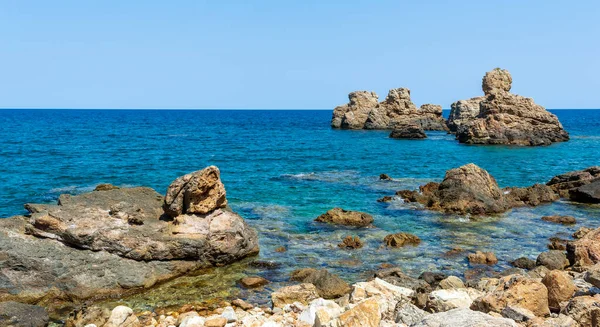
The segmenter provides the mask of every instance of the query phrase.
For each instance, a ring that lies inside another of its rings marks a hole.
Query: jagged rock
[[[272,303],[274,308],[281,308],[288,304],[293,304],[294,302],[298,302],[306,305],[319,297],[316,287],[312,284],[306,283],[301,284],[289,286],[281,288],[271,294]]]
[[[365,227],[369,225],[373,222],[373,217],[367,213],[356,211],[345,210],[341,208],[334,208],[317,217],[315,221],[319,222],[342,225],[360,227]]]
[[[376,278],[368,282],[362,282],[354,284],[350,298],[351,304],[359,303],[367,299],[372,298],[377,299],[382,318],[391,320],[394,319],[394,312],[397,303],[412,296],[415,292],[407,288],[396,286],[378,278]]]
[[[526,257],[521,257],[511,262],[511,265],[518,268],[530,270],[535,268],[537,262],[533,260]]]
[[[550,271],[547,267],[543,266],[537,266],[526,274],[532,278],[544,279],[542,278]]]
[[[502,189],[508,204],[510,208],[525,206],[536,206],[545,203],[550,203],[559,199],[559,195],[555,193],[551,187],[541,184],[534,184],[533,186],[520,188],[516,187],[509,187]]]
[[[584,275],[584,280],[589,283],[595,286],[600,288],[600,264],[596,264],[591,267],[588,268]]]
[[[338,244],[338,247],[345,249],[357,249],[362,247],[363,243],[358,236],[346,236],[342,241],[342,243]]]
[[[427,311],[436,312],[442,312],[458,308],[469,308],[475,299],[483,295],[482,293],[474,289],[470,288],[471,289],[446,289],[436,290],[430,293],[426,308]]]
[[[291,273],[291,280],[300,282],[313,284],[317,289],[319,296],[328,299],[338,298],[346,294],[350,293],[351,289],[349,284],[336,275],[333,274],[324,269],[319,270],[310,268],[305,268],[296,270]]]
[[[413,278],[407,275],[402,272],[401,268],[397,267],[393,267],[391,268],[387,268],[381,269],[377,271],[373,274],[373,277],[381,279],[393,285],[413,290],[422,293],[426,293],[431,291],[431,287],[425,280]]]
[[[518,322],[526,322],[535,319],[536,317],[531,311],[521,307],[517,306],[508,306],[503,309],[501,313],[503,317],[511,319]]]
[[[395,317],[394,322],[410,326],[419,322],[426,316],[429,314],[423,310],[419,309],[419,308],[408,301],[401,301],[396,304],[395,312],[394,310]]]
[[[362,301],[352,308],[346,311],[329,323],[328,327],[379,327],[381,320],[381,312],[380,305],[376,298],[370,298]]]
[[[387,247],[392,247],[397,248],[402,247],[406,245],[411,245],[415,246],[421,243],[420,238],[415,235],[407,233],[402,232],[388,235],[384,238],[384,242]]]
[[[600,179],[583,186],[581,186],[569,192],[569,198],[573,201],[583,203],[600,203]]]
[[[572,298],[562,312],[575,320],[579,324],[576,326],[585,327],[596,327],[600,321],[600,295],[596,295],[594,296],[578,296]]]
[[[511,319],[496,317],[481,312],[473,311],[467,308],[458,308],[446,312],[442,312],[428,315],[421,321],[415,324],[411,325],[411,327],[454,327],[458,326],[467,327],[517,327],[517,324]]]
[[[323,326],[343,312],[343,308],[341,308],[336,302],[329,300],[325,300],[320,298],[310,302],[307,308],[302,311],[299,315],[298,320],[302,322],[306,323],[311,326]]]
[[[172,217],[176,217],[183,214],[207,214],[219,208],[224,208],[227,204],[225,188],[220,179],[220,170],[215,166],[210,166],[205,169],[181,176],[171,183],[168,189],[165,197],[163,206],[165,213]]]
[[[331,126],[335,128],[354,129],[363,129],[370,112],[376,107],[378,106],[378,97],[375,92],[361,91],[355,91],[348,94],[349,103],[344,105],[339,106],[334,109]]]
[[[572,236],[574,237],[572,238],[578,239],[582,238],[594,229],[586,227],[580,227]]]
[[[579,239],[571,242],[567,242],[567,257],[571,265],[579,267],[584,267],[593,265],[600,262],[600,227],[589,232]]]
[[[482,87],[486,95],[480,103],[478,116],[457,129],[457,138],[461,143],[476,144],[490,144],[537,145],[548,145],[554,142],[560,142],[569,140],[569,135],[563,128],[556,116],[550,113],[543,107],[534,103],[533,99],[524,97],[510,93],[512,79],[508,71],[496,68],[483,77]]]
[[[413,124],[399,124],[394,127],[393,131],[389,135],[390,138],[399,139],[421,139],[428,138],[424,131],[419,125]]]
[[[548,302],[550,310],[556,312],[560,311],[561,307],[561,303],[569,300],[577,290],[577,288],[567,273],[559,270],[553,270],[546,274],[546,276],[541,280],[548,290]]]
[[[0,302],[0,325],[3,326],[26,327],[42,327],[47,326],[49,319],[48,313],[46,311],[43,307],[11,301]]]
[[[494,291],[476,299],[471,306],[472,309],[484,312],[494,312],[501,313],[504,308],[508,306],[519,306],[531,311],[537,316],[543,317],[549,315],[548,302],[548,291],[545,285],[535,280],[519,275],[510,275],[500,279],[499,284]]]
[[[333,128],[356,129],[392,129],[399,124],[415,124],[426,130],[447,130],[445,121],[442,115],[442,107],[437,105],[426,104],[417,109],[410,99],[410,90],[403,88],[398,88],[390,90],[385,100],[378,104],[378,96],[374,92],[362,91],[353,92],[349,94],[349,103],[335,108],[333,112],[331,125]]]
[[[600,166],[593,166],[582,170],[569,172],[564,174],[558,175],[554,177],[546,184],[552,188],[559,193],[561,197],[568,198],[570,191],[574,190],[580,187],[591,183],[595,181],[600,180]]]
[[[569,266],[569,260],[567,260],[567,257],[563,251],[551,250],[552,251],[543,252],[539,254],[535,263],[539,266],[544,266],[551,270],[561,270],[568,266]]]
[[[382,180],[393,180],[389,175],[385,174],[380,174],[379,179]]]
[[[481,97],[476,97],[466,100],[460,100],[456,102],[452,103],[450,112],[447,124],[450,131],[455,133],[461,125],[462,126],[468,123],[474,119],[479,114],[480,108],[480,104],[486,97],[480,96]]]
[[[435,288],[438,286],[441,281],[448,277],[449,276],[445,274],[440,272],[433,272],[428,271],[421,273],[421,274],[418,278],[424,281],[430,285]]]
[[[571,216],[570,216],[551,215],[553,216],[543,216],[541,219],[545,221],[550,222],[566,225],[575,224],[576,222],[575,218]]]
[[[471,253],[468,255],[468,259],[471,264],[485,264],[492,265],[497,264],[498,260],[493,252],[486,252],[476,251],[475,253]]]

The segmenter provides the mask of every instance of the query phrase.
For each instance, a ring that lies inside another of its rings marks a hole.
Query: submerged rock
[[[541,219],[548,222],[556,223],[560,224],[567,225],[575,224],[576,222],[575,218],[571,216],[570,216],[551,215],[553,216],[543,216]]]
[[[402,232],[388,235],[384,238],[384,242],[387,247],[392,247],[397,248],[402,247],[406,245],[411,245],[415,246],[421,243],[420,238],[415,235],[407,233]]]
[[[414,124],[419,126],[425,130],[447,130],[445,120],[442,116],[442,109],[440,105],[425,104],[419,109],[413,104],[410,98],[410,90],[406,88],[399,88],[390,90],[385,100],[378,104],[378,96],[374,92],[362,91],[351,92],[348,96],[350,103],[334,108],[331,125],[333,128],[354,129],[392,129],[396,126],[402,124]]]
[[[533,99],[524,97],[510,93],[512,78],[508,71],[497,68],[485,74],[482,83],[482,88],[485,94],[485,98],[479,102],[479,111],[476,117],[460,124],[456,129],[458,142],[472,144],[505,144],[534,146],[539,145],[548,145],[554,142],[560,142],[569,140],[569,135],[563,128],[557,117],[549,112],[543,107],[534,103]]]
[[[356,211],[345,210],[341,208],[334,208],[316,218],[315,221],[320,222],[333,224],[350,226],[359,227],[365,227],[370,225],[373,221],[373,217],[367,213]]]
[[[393,130],[388,137],[398,139],[421,139],[428,138],[424,131],[419,125],[413,124],[400,124],[395,126]]]
[[[475,251],[477,252],[468,254],[468,257],[469,263],[474,264],[485,264],[492,265],[498,263],[498,260],[493,252],[487,252]]]
[[[358,249],[362,247],[364,243],[362,242],[358,236],[346,236],[338,246],[339,247],[345,249]]]

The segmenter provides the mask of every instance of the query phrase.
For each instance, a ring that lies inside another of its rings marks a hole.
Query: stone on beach
[[[266,279],[258,276],[248,276],[241,279],[240,282],[241,285],[246,288],[256,288],[261,287],[268,284],[270,282]]]
[[[291,280],[303,283],[309,283],[315,286],[320,297],[327,299],[338,298],[349,293],[351,289],[349,284],[336,275],[335,275],[324,269],[319,270],[310,268],[305,268],[296,270],[291,273]]]
[[[310,302],[320,297],[319,296],[317,289],[313,284],[307,283],[302,284],[289,286],[281,288],[271,294],[271,298],[274,308],[283,308],[287,304],[293,304],[294,302],[298,302],[306,305]]]
[[[546,276],[541,280],[548,290],[548,302],[550,310],[556,312],[561,311],[561,303],[569,300],[577,290],[577,288],[567,273],[559,270],[553,270],[546,274]]]

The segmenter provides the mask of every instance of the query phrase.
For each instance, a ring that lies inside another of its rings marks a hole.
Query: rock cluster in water
[[[331,126],[335,128],[350,129],[394,129],[396,138],[423,138],[424,133],[413,132],[407,133],[408,126],[417,126],[424,130],[448,130],[455,134],[458,142],[472,144],[499,144],[532,146],[545,145],[569,140],[569,135],[563,128],[557,117],[549,112],[543,107],[535,103],[533,99],[510,93],[513,78],[507,70],[497,68],[486,73],[482,81],[483,96],[457,101],[451,105],[451,111],[447,122],[442,116],[442,106],[427,104],[418,109],[410,100],[410,91],[405,88],[392,89],[384,101],[378,103],[378,96],[374,92],[358,91],[349,94],[349,103],[335,108],[333,112]]]
[[[424,104],[418,109],[411,100],[410,95],[410,90],[406,88],[399,88],[390,90],[385,100],[379,103],[376,92],[360,91],[351,92],[348,96],[349,103],[336,107],[333,112],[331,126],[335,128],[350,129],[393,129],[398,125],[404,124],[417,125],[426,130],[447,130],[445,119],[442,116],[442,107],[438,105]]]
[[[225,190],[221,182],[218,168],[212,167],[178,178],[169,188],[166,199],[150,188],[141,187],[129,188],[103,187],[96,191],[75,196],[61,195],[56,205],[38,204],[26,204],[31,215],[0,219],[0,301],[16,300],[21,302],[54,305],[63,300],[76,301],[113,295],[150,287],[158,283],[200,268],[230,263],[258,252],[257,234],[240,216],[226,208]]]

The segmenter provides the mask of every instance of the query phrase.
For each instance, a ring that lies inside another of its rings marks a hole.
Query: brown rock
[[[492,265],[497,264],[498,260],[493,252],[487,252],[475,251],[477,252],[468,254],[468,259],[471,264],[485,264]]]
[[[389,136],[390,138],[399,139],[423,139],[428,138],[421,126],[414,124],[397,124],[392,131]]]
[[[548,290],[548,302],[550,310],[556,312],[560,311],[561,307],[561,303],[569,300],[577,290],[577,288],[567,273],[559,270],[553,270],[546,274],[546,276],[541,280]]]
[[[232,305],[233,305],[244,310],[249,310],[254,308],[254,306],[253,305],[248,303],[243,300],[239,299],[235,299],[237,300],[232,301]]]
[[[512,77],[508,71],[504,69],[496,68],[495,69],[486,73],[482,80],[482,88],[485,94],[487,95],[499,93],[505,93],[510,91],[512,84]]]
[[[385,196],[377,200],[377,202],[391,202],[393,199],[393,197],[389,196]]]
[[[320,222],[342,225],[360,227],[365,227],[369,225],[373,222],[373,217],[366,213],[362,212],[345,210],[341,208],[334,208],[316,218],[315,221]]]
[[[118,189],[120,188],[116,186],[111,184],[105,183],[107,184],[100,184],[95,187],[94,191],[106,191],[111,190]]]
[[[227,319],[223,317],[216,317],[208,319],[207,319],[204,324],[204,327],[224,327],[227,323]]]
[[[286,247],[282,246],[281,246],[277,248],[276,247],[275,252],[277,252],[282,253],[287,251]]]
[[[576,222],[575,218],[571,216],[570,216],[551,215],[553,216],[543,216],[541,219],[545,221],[550,222],[566,225],[573,224],[577,223]]]
[[[580,327],[597,327],[600,322],[600,295],[592,296],[578,296],[571,299],[567,305],[563,312],[575,320]]]
[[[351,288],[349,284],[336,275],[329,272],[325,269],[318,270],[310,268],[305,268],[296,270],[291,273],[291,280],[305,283],[309,283],[315,286],[320,297],[328,299],[338,298],[350,292]]]
[[[509,207],[536,206],[545,203],[550,203],[559,199],[559,197],[551,187],[541,184],[534,184],[533,186],[520,188],[512,187],[504,188],[503,192],[508,203]]]
[[[392,247],[397,248],[402,247],[406,245],[410,245],[417,246],[421,242],[420,238],[412,234],[402,232],[388,235],[384,238],[384,242],[387,247]]]
[[[582,170],[569,172],[564,174],[553,177],[547,184],[563,197],[569,198],[570,192],[575,190],[580,187],[591,183],[595,181],[600,180],[600,166],[594,166]]]
[[[349,102],[350,103],[334,108],[331,125],[333,128],[354,129],[363,129],[370,112],[376,107],[378,106],[378,97],[375,92],[361,91],[355,91],[348,94]]]
[[[168,216],[175,217],[184,214],[207,214],[217,209],[226,207],[227,203],[225,189],[220,179],[220,170],[215,166],[210,166],[202,170],[194,172],[180,177],[173,181],[169,187],[165,196],[163,208]]]
[[[551,270],[559,270],[563,269],[569,265],[569,260],[567,260],[567,257],[563,251],[555,250],[543,252],[537,257],[536,264],[539,266],[544,266]]]
[[[311,301],[319,297],[316,287],[312,284],[306,283],[301,284],[289,286],[278,289],[277,291],[271,294],[272,303],[274,308],[281,308],[288,304],[293,304],[294,302],[298,302],[306,305]]]
[[[460,100],[456,102],[452,103],[450,112],[448,120],[448,127],[451,132],[455,132],[462,126],[468,123],[476,118],[480,111],[480,104],[486,97],[480,96],[481,97],[476,97],[466,100]]]
[[[588,233],[580,239],[567,243],[567,257],[571,265],[581,267],[590,266],[600,262],[600,227]]]
[[[377,298],[372,297],[364,300],[360,302],[354,307],[341,314],[333,323],[332,326],[357,327],[379,327],[381,320],[381,310]]]
[[[574,237],[572,238],[578,239],[582,238],[594,229],[592,228],[584,227],[580,227],[572,236]]]
[[[241,285],[246,288],[256,288],[261,287],[268,284],[270,282],[266,279],[258,276],[249,276],[242,278],[240,281]]]
[[[548,302],[548,291],[545,285],[532,279],[519,275],[510,275],[500,279],[499,285],[491,292],[475,300],[470,309],[486,312],[494,312],[501,313],[503,309],[509,306],[519,306],[532,312],[537,316],[542,317],[549,315]]]
[[[379,179],[382,180],[392,180],[392,179],[389,175],[385,174],[380,174]]]
[[[342,241],[342,243],[338,244],[338,247],[346,249],[357,249],[362,247],[363,243],[358,236],[346,236]]]

